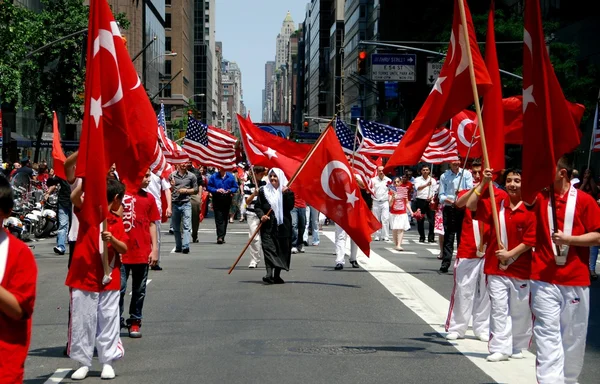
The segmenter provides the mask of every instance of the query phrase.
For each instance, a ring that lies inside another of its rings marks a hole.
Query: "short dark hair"
[[[429,164],[425,163],[421,164],[421,165],[419,169],[419,171],[421,171],[425,168],[429,169],[430,171],[431,169],[431,168]]]
[[[573,163],[571,159],[567,156],[565,155],[560,158],[557,163],[557,167],[560,171],[560,169],[565,169],[567,172],[567,176],[570,180],[572,174],[573,168]]]
[[[517,175],[522,176],[522,170],[518,168],[509,168],[505,170],[504,175],[505,180],[507,176],[511,173]]]
[[[263,166],[255,166],[253,167],[254,173],[262,173],[266,171],[266,168]]]
[[[107,179],[107,199],[110,204],[116,197],[123,199],[125,192],[125,186],[123,183],[116,179]]]
[[[480,166],[482,166],[482,162],[480,158],[475,158],[477,159],[474,159],[471,165],[471,167]]]
[[[8,215],[12,211],[14,204],[14,198],[12,188],[10,183],[5,177],[0,177],[0,210],[4,215]]]

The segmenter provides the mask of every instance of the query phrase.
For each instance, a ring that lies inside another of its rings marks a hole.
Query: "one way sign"
[[[426,77],[427,85],[434,85],[441,71],[443,64],[444,63],[440,63],[428,62],[427,65],[427,75]]]

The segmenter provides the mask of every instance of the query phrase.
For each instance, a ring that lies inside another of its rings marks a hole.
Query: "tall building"
[[[215,125],[217,112],[213,113],[213,109],[214,105],[213,100],[214,94],[213,90],[214,80],[214,66],[219,64],[215,62],[215,42],[214,38],[215,24],[214,10],[215,6],[215,0],[194,0],[194,20],[193,27],[194,31],[193,36],[194,90],[192,99],[197,109],[200,113],[200,119],[210,125]]]
[[[267,61],[265,65],[265,93],[263,109],[263,122],[272,122],[273,98],[273,78],[275,71],[275,61]]]
[[[226,124],[225,128],[230,132],[234,133],[239,132],[239,126],[236,115],[238,114],[245,115],[245,108],[243,104],[242,75],[241,71],[236,62],[223,59],[222,64],[222,70],[223,100],[222,104],[225,117]]]
[[[330,30],[330,45],[329,57],[325,58],[329,63],[330,72],[329,72],[331,88],[325,93],[320,93],[326,97],[326,116],[332,116],[336,114],[342,115],[344,111],[343,100],[343,82],[342,71],[344,56],[344,32],[345,0],[334,0],[332,3],[332,13],[334,16]]]
[[[216,87],[214,87],[215,93],[214,99],[216,100],[216,110],[213,111],[214,114],[216,112],[216,124],[218,127],[225,128],[225,121],[223,112],[222,107],[223,95],[222,76],[221,63],[223,59],[223,49],[222,42],[215,42],[215,56],[214,75]]]
[[[281,66],[286,64],[289,56],[288,48],[288,44],[289,38],[294,31],[295,27],[294,22],[291,15],[289,10],[282,24],[281,30],[276,39],[276,55],[275,66],[278,70]]]

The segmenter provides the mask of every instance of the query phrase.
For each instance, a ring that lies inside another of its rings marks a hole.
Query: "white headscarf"
[[[264,187],[264,193],[267,200],[271,206],[276,218],[278,226],[279,225],[283,224],[283,207],[282,188],[288,184],[288,180],[282,170],[278,168],[273,168],[269,171],[269,175],[273,172],[278,177],[279,183],[279,188],[276,189],[271,183],[270,179]]]

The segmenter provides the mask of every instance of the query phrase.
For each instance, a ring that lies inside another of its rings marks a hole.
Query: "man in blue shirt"
[[[221,168],[209,178],[207,190],[212,194],[213,209],[215,217],[217,236],[217,244],[221,244],[225,243],[225,239],[229,216],[229,212],[232,202],[232,197],[237,191],[239,187],[233,174]]]
[[[457,249],[460,244],[461,230],[465,212],[464,210],[455,206],[458,193],[464,190],[469,190],[473,188],[473,178],[470,171],[460,168],[461,160],[451,161],[450,168],[440,176],[439,189],[439,203],[443,205],[443,218],[444,232],[443,255],[440,272],[447,273],[451,263],[453,255],[455,236],[457,241]]]

